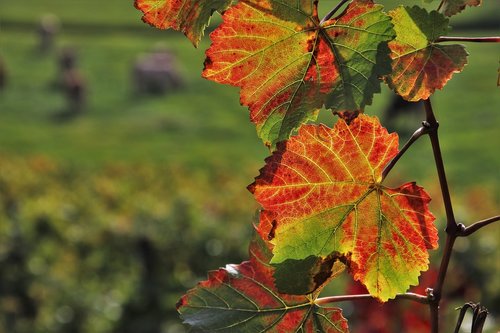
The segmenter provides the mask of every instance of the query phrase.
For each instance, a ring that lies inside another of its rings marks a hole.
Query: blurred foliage
[[[206,276],[206,272],[228,262],[240,262],[246,255],[246,241],[251,235],[251,218],[247,213],[249,206],[245,200],[232,200],[242,196],[240,184],[234,184],[223,170],[217,170],[213,175],[190,173],[181,169],[152,166],[115,165],[88,173],[76,168],[65,168],[41,157],[22,159],[2,157],[0,161],[0,306],[0,332],[96,332],[160,332],[163,325],[173,320],[179,325],[174,308],[177,300],[184,291]],[[245,214],[248,221],[240,221]]]
[[[0,333],[75,332],[114,332],[118,333],[137,332],[184,332],[175,310],[175,303],[184,292],[206,277],[206,272],[229,263],[239,263],[247,257],[246,249],[251,233],[251,211],[257,208],[238,180],[234,181],[229,170],[220,167],[202,172],[181,168],[139,164],[117,164],[92,170],[58,164],[45,157],[18,158],[2,156],[0,160],[0,309]],[[500,315],[495,307],[500,301],[499,280],[495,278],[500,272],[498,257],[500,251],[498,226],[493,226],[467,239],[458,239],[445,293],[453,300],[447,307],[446,322],[453,324],[458,313],[452,309],[466,301],[480,301],[490,309],[492,317]],[[482,215],[495,209],[495,200],[481,189],[475,189],[462,196],[459,215],[468,222],[478,214],[467,212],[472,208],[482,210]],[[343,308],[358,332],[363,332],[361,323],[367,320],[368,313],[356,304],[343,304]],[[388,319],[402,312],[392,303],[381,309],[377,305],[373,313],[387,313]],[[329,292],[344,293],[342,285],[335,282]],[[421,324],[425,321],[425,311],[418,309],[418,319]],[[440,253],[434,252],[434,263]]]

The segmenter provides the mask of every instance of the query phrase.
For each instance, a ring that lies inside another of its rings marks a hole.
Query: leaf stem
[[[398,161],[404,154],[409,147],[421,137],[429,132],[427,127],[426,126],[422,126],[416,130],[398,153],[390,162],[384,169],[382,173],[382,180],[384,180],[389,173],[396,164]]]
[[[375,300],[374,296],[367,294],[356,294],[354,295],[348,295],[332,296],[320,298],[316,299],[315,304],[322,305],[326,304],[346,301],[369,300]],[[428,296],[415,293],[409,293],[399,294],[396,295],[395,299],[405,299],[414,301],[423,304],[429,304],[429,298]]]
[[[500,221],[500,215],[476,222],[469,226],[462,229],[461,230],[459,236],[462,237],[466,237],[470,235],[476,231],[490,224],[495,222]]]
[[[341,0],[330,12],[326,14],[326,15],[320,22],[320,24],[322,24],[328,20],[333,17],[334,14],[345,4],[352,0]]]
[[[445,0],[441,0],[441,1],[437,9],[438,12],[440,12]]]
[[[500,43],[500,36],[482,37],[453,37],[443,36],[434,41],[436,42],[434,43],[447,42],[452,42],[456,41],[463,42],[470,42],[491,43]]]

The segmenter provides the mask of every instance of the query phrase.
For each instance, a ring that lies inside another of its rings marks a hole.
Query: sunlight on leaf
[[[304,260],[312,256],[323,258],[333,255],[344,259],[355,279],[361,281],[372,295],[384,301],[406,291],[410,285],[416,285],[420,272],[428,268],[428,249],[437,248],[437,231],[433,223],[435,219],[428,209],[429,197],[425,191],[413,183],[407,183],[395,189],[387,188],[380,183],[383,168],[398,152],[398,139],[396,134],[389,134],[380,124],[377,118],[361,115],[349,125],[340,119],[332,130],[325,126],[304,125],[299,131],[298,135],[285,142],[280,143],[276,152],[266,160],[266,165],[249,189],[266,211],[273,215],[274,227],[269,237],[274,246],[272,265],[286,265],[287,260]]]
[[[222,25],[211,34],[212,44],[208,51],[203,76],[216,82],[241,87],[240,98],[242,104],[249,107],[251,120],[256,124],[258,134],[267,146],[273,146],[279,141],[286,139],[302,124],[316,118],[318,110],[325,105],[335,111],[359,110],[371,103],[373,94],[380,91],[379,76],[390,72],[387,42],[395,37],[389,17],[382,12],[382,7],[368,0],[355,0],[336,18],[320,23],[317,12],[317,2],[311,1],[290,2],[273,0],[243,0],[225,12]]]
[[[166,29],[171,28],[183,32],[192,42],[196,46],[197,46],[210,19],[214,11],[222,12],[230,6],[232,0],[139,0],[135,0],[135,7],[144,13],[143,18],[144,22],[161,29]]]
[[[398,94],[408,101],[417,101],[428,98],[437,89],[442,89],[448,80],[450,80],[453,74],[461,71],[467,62],[467,53],[463,45],[439,45],[434,43],[438,38],[447,34],[448,28],[448,20],[441,14],[435,11],[429,13],[424,9],[416,6],[411,8],[407,7],[401,7],[389,12],[397,34],[396,38],[388,44],[391,50],[392,66],[392,73],[386,77],[387,84]]]
[[[339,308],[321,307],[314,303],[317,294],[306,296],[296,296],[281,294],[277,292],[273,284],[273,268],[268,264],[271,254],[266,244],[260,237],[256,236],[250,246],[250,261],[237,265],[228,265],[224,268],[209,273],[208,280],[202,282],[196,287],[188,292],[178,303],[178,310],[185,323],[202,332],[268,332],[343,333],[348,332],[347,323]]]

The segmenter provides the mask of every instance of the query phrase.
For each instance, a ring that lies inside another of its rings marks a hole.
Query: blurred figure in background
[[[39,25],[37,30],[38,38],[39,42],[38,49],[40,53],[44,54],[48,53],[54,49],[55,43],[55,38],[59,30],[60,25],[59,20],[56,15],[50,14],[46,14],[41,17]]]
[[[182,80],[176,68],[173,54],[166,48],[162,45],[157,45],[153,51],[138,58],[135,63],[133,69],[133,86],[136,93],[164,94],[169,91],[179,89],[182,85]]]
[[[87,86],[83,76],[77,65],[77,52],[72,48],[66,48],[61,51],[58,60],[58,65],[59,69],[57,86],[65,95],[67,103],[67,108],[59,116],[69,117],[77,115],[83,112],[86,102],[86,94]]]
[[[7,71],[5,63],[2,58],[1,56],[0,58],[0,91],[4,90],[7,82]]]

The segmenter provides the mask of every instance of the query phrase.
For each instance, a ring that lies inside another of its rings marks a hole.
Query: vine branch
[[[456,234],[459,229],[454,216],[449,189],[446,177],[438,136],[437,132],[439,125],[435,117],[430,99],[426,99],[424,103],[426,114],[426,120],[423,125],[428,128],[428,132],[431,143],[436,166],[440,185],[446,212],[447,222],[446,231],[451,233]]]
[[[443,36],[434,41],[436,42],[434,43],[447,42],[452,42],[456,41],[463,42],[469,42],[490,43],[500,43],[500,36],[484,37],[453,37]]]
[[[457,224],[455,218],[444,167],[438,136],[438,130],[439,124],[435,117],[430,99],[426,99],[424,103],[426,114],[426,122],[423,124],[429,128],[429,136],[431,143],[440,186],[446,213],[447,224],[446,225],[446,239],[443,254],[441,261],[437,280],[434,288],[429,290],[429,295],[431,299],[430,303],[431,327],[432,333],[438,333],[439,329],[439,308],[444,282],[448,268],[454,243],[459,233],[462,229]]]
[[[349,295],[331,296],[327,297],[319,298],[315,301],[316,304],[321,305],[332,303],[347,301],[367,300],[371,300],[376,299],[372,295],[368,294],[356,294],[354,295]],[[399,294],[396,295],[395,299],[404,299],[414,301],[423,304],[429,304],[429,298],[427,295],[423,295],[415,293],[409,293]]]
[[[499,215],[487,219],[476,222],[471,225],[467,227],[464,227],[460,232],[459,236],[462,237],[466,237],[470,235],[476,231],[490,224],[495,222],[500,221],[500,215]]]

